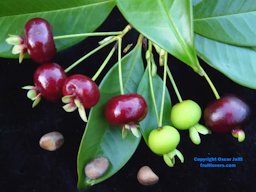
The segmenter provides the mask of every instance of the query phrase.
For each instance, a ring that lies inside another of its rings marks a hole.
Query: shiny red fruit
[[[223,97],[216,101],[208,105],[204,111],[204,119],[206,126],[208,126],[212,131],[220,133],[227,133],[240,126],[249,118],[250,113],[250,109],[248,105],[241,99],[233,95],[230,95]]]
[[[38,63],[44,63],[49,62],[53,59],[56,54],[56,50],[54,41],[51,27],[49,23],[45,20],[41,18],[33,18],[26,23],[25,28],[25,40],[27,48],[28,54],[30,55],[31,59]]]
[[[123,95],[119,95],[114,97],[109,100],[105,108],[105,116],[109,123],[113,124],[114,125],[118,125],[134,123],[141,121],[146,115],[147,113],[147,104],[145,100],[141,95],[135,94],[127,94]]]
[[[63,84],[66,78],[66,75],[64,71],[61,66],[55,63],[47,63],[49,64],[44,64],[39,66],[36,70],[34,74],[34,80],[35,88],[36,92],[46,99],[47,100],[52,101],[56,101],[61,98],[62,88]]]
[[[76,100],[77,98],[84,107],[85,108],[89,108],[95,105],[96,105],[99,100],[100,96],[100,93],[98,87],[94,81],[88,77],[84,75],[76,74],[77,75],[73,75],[67,78],[63,86],[63,87],[62,91],[64,96],[70,96],[71,100],[71,102],[74,102],[75,98]]]

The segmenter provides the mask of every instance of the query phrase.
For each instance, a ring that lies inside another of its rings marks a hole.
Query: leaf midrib
[[[189,60],[193,63],[194,63],[190,53],[189,53],[187,48],[189,47],[187,46],[186,45],[186,44],[183,38],[182,37],[182,36],[177,29],[177,27],[174,22],[173,20],[168,13],[167,7],[166,6],[163,0],[159,0],[162,2],[163,8],[166,14],[168,19],[171,22],[168,22],[170,25],[174,30],[174,34],[179,42],[181,43],[181,46],[186,53],[189,58]]]

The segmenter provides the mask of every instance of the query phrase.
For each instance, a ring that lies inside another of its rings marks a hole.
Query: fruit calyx
[[[236,128],[231,131],[233,137],[237,138],[239,142],[243,142],[244,141],[246,136],[245,137],[245,132],[240,128]]]
[[[191,140],[194,144],[199,145],[201,142],[200,134],[204,135],[211,134],[211,131],[205,127],[205,126],[198,123],[198,124],[195,125],[190,128],[189,129],[189,136]]]
[[[24,55],[27,51],[27,46],[25,42],[23,37],[16,35],[9,35],[8,39],[7,37],[6,40],[7,44],[8,44],[13,46],[12,50],[12,54],[17,55],[15,54],[19,54],[19,63],[22,63],[22,61],[24,57]]]
[[[184,163],[184,157],[180,151],[176,149],[174,149],[174,150],[168,153],[163,155],[163,158],[166,164],[170,167],[174,167],[175,163],[175,156],[179,157],[177,158],[182,162],[180,163]]]
[[[141,135],[140,131],[139,130],[139,125],[134,123],[129,123],[131,124],[126,124],[122,125],[122,137],[123,139],[126,138],[127,135],[130,130],[131,132],[135,137],[139,138]]]
[[[28,90],[27,94],[27,98],[29,98],[32,102],[33,100],[32,107],[32,108],[36,107],[40,102],[41,100],[42,94],[39,92],[37,87],[35,86],[28,85],[28,86],[21,87],[23,88],[21,89]]]

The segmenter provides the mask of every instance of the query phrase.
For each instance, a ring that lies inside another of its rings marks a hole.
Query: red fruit
[[[227,133],[239,127],[249,118],[250,110],[249,106],[242,100],[239,98],[233,95],[229,95],[224,97],[223,97],[216,101],[208,105],[204,111],[204,119],[205,123],[212,131],[220,133]]]
[[[68,103],[74,103],[75,101],[76,100],[80,102],[83,106],[85,108],[89,108],[95,105],[96,105],[99,100],[100,96],[100,93],[98,88],[95,82],[93,81],[88,77],[84,75],[76,74],[77,75],[73,75],[67,78],[63,86],[62,92],[64,96],[68,96],[69,97],[71,101]]]
[[[56,54],[56,50],[54,41],[51,27],[49,23],[45,20],[41,18],[33,18],[26,23],[25,28],[25,36],[24,38],[26,43],[28,54],[30,55],[31,59],[38,63],[46,63],[52,60]]]
[[[115,125],[131,124],[136,123],[140,121],[146,116],[147,112],[147,104],[143,97],[141,95],[135,94],[126,94],[124,95],[119,95],[114,97],[109,100],[105,108],[105,116],[109,123]]]
[[[41,96],[50,101],[56,101],[61,98],[62,88],[64,82],[66,78],[66,75],[64,71],[61,66],[55,63],[47,63],[49,64],[44,64],[38,67],[34,74],[34,79],[35,89],[39,95],[40,93],[41,95]]]

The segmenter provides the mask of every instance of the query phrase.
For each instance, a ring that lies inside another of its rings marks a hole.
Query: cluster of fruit
[[[27,96],[33,101],[33,108],[37,105],[42,97],[50,101],[56,101],[62,98],[63,103],[66,103],[63,107],[65,111],[72,112],[78,109],[79,114],[83,121],[87,122],[85,109],[91,108],[97,104],[100,98],[100,92],[95,82],[90,78],[81,74],[76,74],[68,77],[65,70],[59,65],[52,62],[56,54],[56,49],[53,35],[50,24],[45,20],[41,18],[33,18],[26,23],[24,37],[16,36],[11,36],[7,39],[7,43],[14,45],[12,53],[16,54],[20,54],[20,62],[22,61],[24,53],[27,52],[32,60],[40,64],[34,74],[34,85],[22,87],[28,90]],[[176,148],[180,141],[180,136],[177,130],[189,130],[191,141],[196,144],[201,142],[199,134],[207,134],[211,131],[219,133],[225,133],[232,132],[232,135],[237,138],[240,142],[244,140],[245,135],[242,129],[243,124],[247,121],[250,113],[250,108],[243,100],[233,95],[229,95],[221,98],[210,104],[204,111],[204,121],[209,130],[204,126],[199,123],[202,115],[202,111],[199,105],[195,102],[191,100],[182,101],[174,105],[171,111],[170,117],[172,126],[167,125],[151,131],[148,140],[148,145],[153,152],[159,155],[163,155],[165,161],[169,166],[173,166],[174,162],[174,156],[176,155],[183,161],[183,156]],[[123,137],[129,129],[135,136],[139,136],[138,123],[145,118],[148,110],[146,101],[142,96],[136,93],[131,93],[127,94],[121,94],[112,98],[106,103],[105,112],[106,119],[111,125],[122,125]]]
[[[72,75],[68,77],[65,70],[58,64],[53,62],[52,61],[56,55],[56,49],[52,30],[50,24],[45,19],[39,18],[34,18],[25,23],[24,33],[24,37],[12,35],[5,40],[13,46],[12,54],[20,54],[20,61],[21,63],[25,53],[27,52],[32,60],[39,64],[40,64],[34,74],[34,86],[25,86],[22,88],[28,90],[27,97],[33,101],[32,107],[34,107],[40,102],[41,98],[54,102],[61,99],[64,104],[63,109],[68,112],[72,112],[78,109],[81,119],[87,123],[87,119],[85,109],[91,108],[97,104],[100,98],[100,92],[95,82],[90,78],[81,74]],[[110,99],[106,106],[105,115],[107,120],[114,125],[123,125],[123,133],[127,130],[131,130],[133,134],[137,136],[139,134],[136,123],[144,118],[147,113],[147,105],[145,100],[142,96],[135,93],[130,94],[124,94],[116,96]]]
[[[193,143],[198,144],[200,143],[200,138],[198,133],[204,134],[208,134],[212,131],[216,133],[224,133],[222,134],[230,133],[241,142],[245,139],[245,134],[243,130],[243,126],[245,122],[249,119],[250,113],[250,109],[248,105],[240,98],[234,95],[227,95],[211,103],[205,108],[204,113],[204,121],[209,130],[204,126],[198,123],[201,118],[202,114],[200,106],[195,102],[191,100],[186,100],[176,104],[172,107],[170,118],[173,126],[166,126],[153,130],[150,134],[148,139],[148,143],[151,150],[155,153],[159,155],[163,155],[164,159],[168,166],[173,166],[175,161],[173,160],[176,154],[183,163],[184,160],[182,155],[176,148],[180,141],[180,137],[179,133],[176,129],[183,130],[189,130],[190,136]]]

